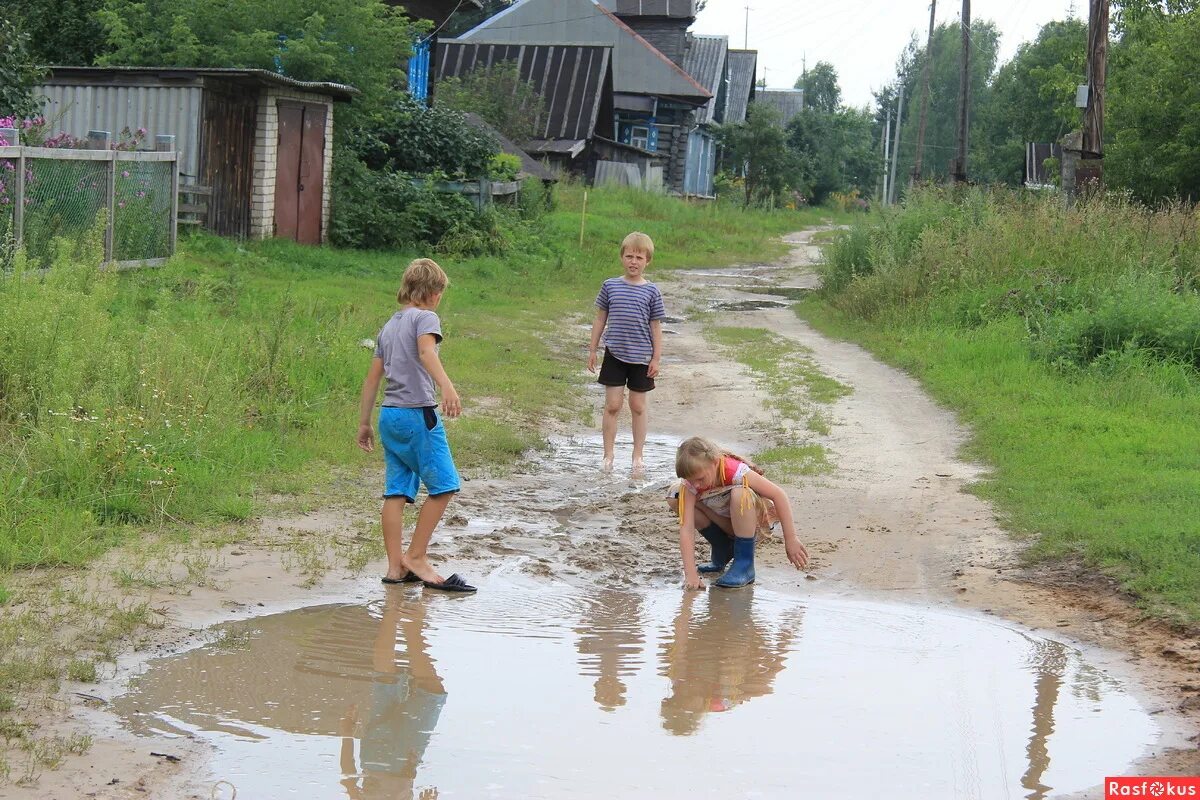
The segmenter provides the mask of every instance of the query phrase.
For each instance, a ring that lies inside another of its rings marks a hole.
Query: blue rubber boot
[[[698,532],[711,544],[711,562],[698,566],[698,572],[704,574],[723,572],[730,561],[734,556],[734,546],[733,539],[727,534],[715,523],[711,523]]]
[[[714,585],[725,588],[735,588],[745,586],[754,582],[754,559],[755,537],[736,537],[733,542],[734,557],[732,565],[722,577],[715,581]]]

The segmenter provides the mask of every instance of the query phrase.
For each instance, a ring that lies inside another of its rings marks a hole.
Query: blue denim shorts
[[[410,502],[415,501],[420,483],[424,483],[428,493],[432,496],[460,491],[461,485],[460,477],[454,464],[442,420],[432,408],[414,408],[382,407],[379,418],[379,437],[384,450],[386,467],[384,497],[404,497]]]

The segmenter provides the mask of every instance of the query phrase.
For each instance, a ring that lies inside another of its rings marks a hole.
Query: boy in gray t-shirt
[[[449,283],[446,273],[431,259],[416,259],[405,269],[397,299],[404,307],[390,318],[378,335],[376,349],[362,389],[357,444],[366,452],[374,451],[374,437],[370,419],[382,381],[386,378],[383,403],[379,416],[379,433],[386,464],[382,525],[389,567],[382,581],[387,584],[421,582],[429,588],[460,592],[475,592],[457,573],[444,580],[427,559],[428,544],[452,497],[462,485],[452,457],[443,424],[436,411],[435,385],[441,390],[443,413],[452,419],[461,413],[461,400],[440,361],[437,347],[443,336],[436,310]],[[421,508],[407,552],[403,548],[403,516],[406,503],[414,503],[422,481],[429,494]]]

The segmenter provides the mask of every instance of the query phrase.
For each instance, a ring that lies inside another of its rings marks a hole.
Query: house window
[[[641,120],[621,122],[619,126],[619,141],[651,152],[657,152],[658,146],[658,130],[654,120],[639,119]]]

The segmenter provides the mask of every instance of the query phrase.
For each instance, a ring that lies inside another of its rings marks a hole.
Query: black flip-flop
[[[440,583],[425,581],[422,582],[426,588],[450,592],[469,593],[477,592],[477,588],[466,583],[462,577],[455,573]]]
[[[381,578],[381,582],[385,584],[400,584],[421,582],[421,579],[414,572],[408,571],[403,577],[395,579],[386,577]]]

